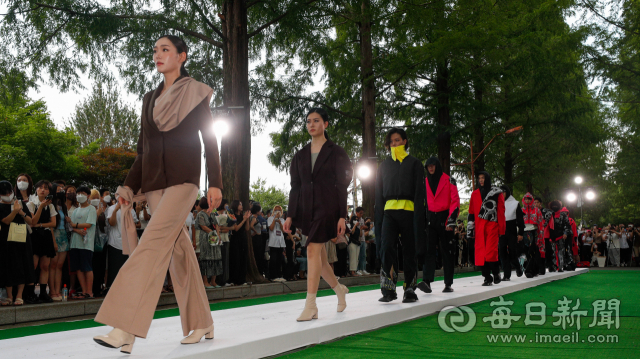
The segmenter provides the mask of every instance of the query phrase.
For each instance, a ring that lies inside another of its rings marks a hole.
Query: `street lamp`
[[[227,134],[229,130],[229,126],[226,120],[222,118],[218,118],[214,123],[213,126],[213,130],[216,135],[219,139],[223,137]]]
[[[575,194],[576,193],[570,192],[567,196],[567,200],[570,202],[574,202],[577,198]]]
[[[576,176],[574,180],[576,184],[580,185],[583,181],[583,178],[579,176]]]
[[[363,164],[359,166],[358,172],[358,176],[362,179],[367,179],[371,174],[371,170],[368,165]]]
[[[590,190],[585,194],[587,195],[585,195],[588,200],[592,200],[595,199],[595,192],[594,192],[591,190]]]
[[[472,191],[475,190],[474,164],[475,162],[492,142],[496,137],[507,134],[516,134],[523,130],[523,126],[518,126],[505,131],[506,132],[496,134],[487,144],[482,150],[474,159],[473,145],[473,141],[470,141],[471,161],[469,162],[457,164],[450,164],[453,166],[465,165],[470,164],[471,166],[471,173]]]
[[[583,200],[582,185],[584,181],[581,176],[576,176],[574,179],[574,183],[578,184],[578,196],[573,192],[568,193],[566,198],[570,202],[575,202],[577,199],[577,205],[580,209],[580,219],[582,225],[583,217],[583,204],[584,204]],[[587,200],[591,201],[595,199],[596,195],[592,188],[587,187],[588,189],[584,196]]]

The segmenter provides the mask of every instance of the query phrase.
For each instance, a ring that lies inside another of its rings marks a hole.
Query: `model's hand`
[[[447,226],[446,229],[446,231],[453,231],[455,228],[455,226]]]
[[[289,218],[287,218],[283,226],[283,231],[286,233],[291,233],[291,228],[292,220],[289,216]]]
[[[337,225],[338,236],[339,235],[344,235],[346,231],[345,219],[341,217]]]
[[[125,200],[124,198],[120,197],[118,197],[118,205],[121,206],[127,206],[131,203],[130,202]],[[119,208],[114,209],[117,211]]]
[[[222,194],[220,188],[215,187],[211,187],[208,189],[207,198],[209,207],[208,212],[209,214],[213,210],[218,208],[222,200]]]

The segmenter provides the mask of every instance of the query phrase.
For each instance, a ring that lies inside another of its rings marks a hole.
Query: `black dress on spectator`
[[[36,279],[34,270],[33,261],[31,237],[27,232],[26,242],[7,242],[10,226],[4,223],[0,223],[0,287],[14,287],[23,284],[33,283]],[[12,213],[13,204],[8,204],[0,203],[0,219],[4,219]],[[24,218],[18,213],[12,222],[19,224],[25,224]],[[26,215],[30,217],[32,216],[25,203],[21,202]]]
[[[55,248],[53,242],[53,234],[50,228],[34,228],[32,230],[32,246],[33,254],[41,257],[45,256],[53,259],[56,255]],[[51,220],[51,213],[50,209],[53,205],[48,205],[43,208],[39,219],[37,223],[40,224],[48,224]],[[34,212],[37,211],[37,207],[35,207]]]
[[[238,285],[243,285],[246,281],[246,262],[247,242],[248,240],[246,231],[243,224],[243,226],[237,230],[235,230],[230,233],[229,262],[229,282]],[[228,226],[235,226],[237,223],[242,221],[242,214],[235,216],[235,219],[231,218]]]

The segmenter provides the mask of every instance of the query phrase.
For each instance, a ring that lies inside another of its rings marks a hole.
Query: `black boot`
[[[484,286],[492,286],[493,284],[493,277],[491,275],[487,275],[489,276],[486,276],[483,284],[481,285]]]
[[[432,293],[432,290],[429,283],[425,281],[421,281],[423,282],[418,283],[417,287],[422,291],[426,293]]]
[[[42,303],[53,303],[53,299],[48,295],[46,291],[47,285],[45,284],[40,284],[40,291],[39,298]]]
[[[33,285],[25,285],[25,287],[23,293],[23,299],[26,304],[40,304],[43,302],[35,295],[34,288],[35,290],[35,285],[31,284]]]
[[[383,296],[378,300],[381,302],[390,302],[397,299],[397,292],[393,291],[384,291],[383,289]]]
[[[443,293],[449,293],[454,292],[453,287],[452,289],[451,285],[446,285],[443,291]]]
[[[417,294],[416,296],[414,288],[406,288],[404,292],[403,301],[401,302],[406,303],[412,303],[417,301],[418,299]]]
[[[519,259],[516,268],[516,273],[517,277],[521,277],[523,275],[523,271],[522,264],[521,266]]]

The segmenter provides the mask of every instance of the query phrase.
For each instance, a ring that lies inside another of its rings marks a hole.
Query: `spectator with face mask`
[[[55,301],[62,301],[61,287],[62,285],[62,268],[66,259],[69,248],[69,242],[65,219],[69,216],[65,204],[66,199],[63,181],[55,181],[52,187],[55,194],[53,200],[54,206],[57,212],[56,221],[56,227],[54,231],[54,237],[58,246],[57,250],[56,257],[51,260],[49,276],[50,292],[51,298]]]
[[[285,242],[283,228],[284,220],[281,206],[278,205],[274,207],[272,216],[268,218],[267,222],[269,230],[269,244],[268,242],[270,256],[269,271],[270,279],[275,282],[287,282],[283,277],[283,274]]]
[[[80,206],[71,213],[71,225],[73,232],[70,243],[70,250],[69,254],[71,271],[77,271],[77,275],[81,285],[83,292],[76,297],[80,299],[87,298],[93,298],[93,275],[92,260],[97,219],[97,213],[96,208],[90,205],[89,200],[91,193],[88,187],[82,186],[77,189],[77,194],[76,198]]]
[[[45,303],[50,303],[54,301],[47,293],[47,284],[49,281],[49,274],[51,259],[56,257],[58,246],[53,234],[53,232],[57,226],[56,220],[57,216],[57,212],[52,202],[53,198],[51,185],[50,181],[42,180],[35,184],[36,192],[36,196],[31,196],[30,201],[27,205],[31,213],[33,213],[32,240],[34,267],[39,265],[40,271],[39,281],[40,287],[39,299]]]
[[[24,224],[31,225],[32,221],[31,215],[25,203],[15,197],[11,183],[7,181],[0,181],[0,287],[6,287],[8,297],[0,302],[1,306],[14,305],[20,306],[24,304],[23,293],[26,284],[34,282],[35,278],[31,248],[31,239]],[[9,240],[9,231],[14,228],[10,242]],[[16,227],[21,227],[22,233],[17,234]]]
[[[26,204],[29,202],[30,198],[33,193],[33,182],[30,176],[25,173],[21,173],[17,178],[17,183],[15,189],[14,187],[15,198],[20,200]]]

